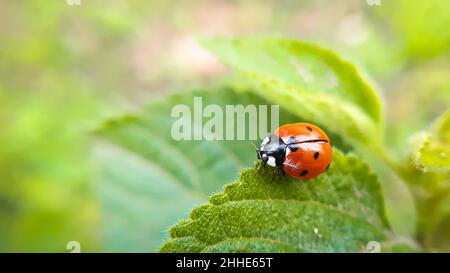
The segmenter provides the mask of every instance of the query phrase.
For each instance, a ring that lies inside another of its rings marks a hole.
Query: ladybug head
[[[283,140],[274,134],[271,134],[264,139],[261,144],[261,148],[256,151],[258,159],[271,166],[275,167],[279,165],[284,161],[286,145],[284,144]]]
[[[258,149],[257,154],[258,159],[262,160],[264,163],[274,167],[276,166],[276,161],[274,157],[273,156],[268,154],[268,152],[259,150]]]

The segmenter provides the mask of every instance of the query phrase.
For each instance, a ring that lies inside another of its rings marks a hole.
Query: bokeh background
[[[388,123],[388,144],[400,155],[406,153],[407,144],[414,132],[428,129],[431,121],[450,106],[450,10],[448,1],[380,0],[380,5],[370,6],[366,0],[272,1],[213,1],[81,0],[81,5],[70,5],[64,0],[30,1],[0,0],[0,251],[66,251],[66,242],[74,240],[81,242],[83,251],[146,251],[128,244],[126,249],[110,249],[103,234],[103,208],[100,204],[95,183],[99,171],[91,156],[91,131],[105,119],[138,109],[147,101],[161,97],[171,90],[180,90],[215,82],[229,72],[215,58],[197,44],[197,38],[213,36],[268,35],[285,36],[315,42],[337,51],[362,69],[377,85],[383,99]],[[403,202],[402,196],[394,192],[397,202]],[[399,226],[399,230],[407,234],[410,228]]]

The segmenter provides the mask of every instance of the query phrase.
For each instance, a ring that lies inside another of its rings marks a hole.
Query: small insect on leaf
[[[384,211],[384,203],[379,182],[376,175],[372,173],[367,165],[354,157],[334,149],[334,161],[328,172],[305,183],[299,183],[298,179],[278,176],[274,168],[261,166],[258,162],[255,167],[241,172],[239,181],[226,185],[223,192],[210,197],[210,202],[192,210],[189,219],[181,221],[170,229],[170,239],[161,247],[160,252],[334,252],[365,251],[367,243],[371,241],[381,241],[385,238],[383,230],[389,227]]]

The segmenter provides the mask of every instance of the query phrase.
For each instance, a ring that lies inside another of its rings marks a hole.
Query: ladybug
[[[332,160],[332,150],[330,140],[323,130],[313,124],[305,123],[295,123],[281,126],[263,140],[261,144],[261,148],[257,150],[257,158],[262,161],[264,165],[268,165],[277,168],[280,174],[302,179],[310,179],[319,175],[327,170]]]

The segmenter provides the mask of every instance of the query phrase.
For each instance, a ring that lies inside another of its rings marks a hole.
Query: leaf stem
[[[402,164],[401,165],[397,159],[390,150],[386,149],[386,147],[382,145],[376,145],[376,150],[380,156],[381,159],[385,161],[390,168],[401,178],[406,182],[411,182],[411,176],[409,175],[409,171]]]

